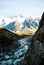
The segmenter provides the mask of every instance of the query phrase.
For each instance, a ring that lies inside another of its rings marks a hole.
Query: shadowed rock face
[[[18,44],[18,41],[15,34],[8,30],[4,28],[0,28],[0,51],[4,51],[2,50],[6,51],[7,50],[14,51],[12,50],[18,48],[20,44]]]
[[[34,36],[34,40],[39,40],[39,42],[44,43],[44,12],[43,14],[40,21],[38,30],[36,32]]]
[[[26,54],[24,60],[25,58],[24,65],[44,65],[44,12],[43,14],[40,21],[38,30],[36,32],[31,41],[31,46],[29,48],[27,53]]]
[[[40,21],[39,26],[38,30],[39,29],[44,25],[44,12],[43,14]]]

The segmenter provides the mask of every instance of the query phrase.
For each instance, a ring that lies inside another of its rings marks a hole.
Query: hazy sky
[[[21,15],[28,16],[35,16],[36,17],[41,16],[44,11],[44,0],[0,0],[0,15],[9,16],[13,16],[21,14]]]

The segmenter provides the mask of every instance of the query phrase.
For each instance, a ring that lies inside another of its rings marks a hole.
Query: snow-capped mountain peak
[[[25,26],[29,28],[33,28],[37,29],[38,28],[40,19],[35,18],[34,20],[32,17],[26,17],[19,15],[20,16],[8,17],[0,16],[0,25],[8,29],[13,30],[20,30],[24,28]]]

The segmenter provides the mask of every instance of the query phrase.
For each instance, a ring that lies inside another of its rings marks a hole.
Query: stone
[[[38,30],[36,32],[31,41],[31,44],[24,58],[24,59],[23,63],[24,61],[23,65],[44,65],[44,12],[43,14],[40,21]]]
[[[8,30],[4,28],[0,28],[0,49],[1,47],[0,51],[6,52],[4,51],[10,51],[14,52],[14,50],[16,50],[20,45],[18,42],[18,37],[17,39],[18,35],[17,35],[11,31]]]
[[[5,60],[9,59],[9,56],[7,55],[5,55]]]

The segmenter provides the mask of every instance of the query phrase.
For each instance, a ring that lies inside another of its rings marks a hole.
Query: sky
[[[26,16],[30,16],[37,17],[41,16],[44,11],[44,0],[0,0],[0,16],[3,16],[1,15],[6,16],[15,16],[20,14],[21,15]]]

